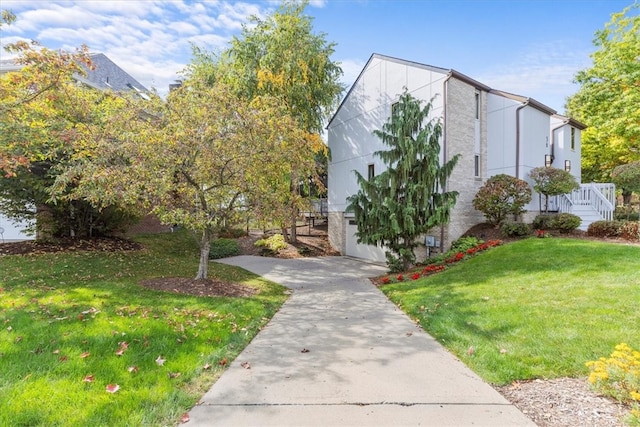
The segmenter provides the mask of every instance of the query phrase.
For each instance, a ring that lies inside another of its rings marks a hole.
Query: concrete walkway
[[[308,258],[286,260],[262,257],[241,256],[226,259],[222,262],[239,266],[293,289],[292,295],[270,322],[253,340],[191,411],[189,426],[393,426],[414,425],[449,426],[535,426],[531,421],[415,324],[365,278],[385,273],[383,267],[342,257]]]

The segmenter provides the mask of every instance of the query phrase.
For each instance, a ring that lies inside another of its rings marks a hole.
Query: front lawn
[[[164,276],[194,277],[197,270],[198,250],[186,233],[170,233],[139,238],[147,248],[143,251],[103,253],[93,252],[76,252],[22,256],[0,256],[0,425],[86,426],[91,425],[174,425],[211,385],[221,372],[271,317],[286,299],[284,288],[239,269],[212,263],[208,275],[259,289],[259,294],[245,298],[198,297],[150,290],[139,286],[140,280]]]
[[[382,287],[383,292],[413,318],[427,331],[487,381],[497,384],[506,384],[515,380],[585,376],[588,372],[585,362],[609,355],[616,344],[624,342],[640,350],[640,247],[573,239],[554,239],[528,239],[498,247],[455,265],[441,273],[409,282],[391,284]]]

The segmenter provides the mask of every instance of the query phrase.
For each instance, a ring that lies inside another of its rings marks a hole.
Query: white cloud
[[[338,60],[343,71],[343,75],[341,79],[341,83],[345,84],[347,91],[355,81],[358,76],[366,64],[367,60],[364,60],[356,58],[352,58],[350,59],[346,59]]]
[[[513,60],[502,64],[498,67],[492,67],[473,77],[493,88],[532,98],[560,112],[563,111],[566,97],[574,93],[577,88],[573,81],[574,75],[580,70],[588,66],[590,62],[588,50],[579,50],[569,42],[558,41],[553,43],[530,46],[527,51],[522,53]]]

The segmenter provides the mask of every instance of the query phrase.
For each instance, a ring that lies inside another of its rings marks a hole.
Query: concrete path
[[[365,278],[385,273],[383,267],[342,257],[308,258],[286,260],[262,257],[241,256],[226,259],[222,262],[239,266],[293,289],[292,295],[270,322],[252,341],[190,413],[189,426],[402,426],[406,425],[457,426],[535,426],[531,421],[415,324]]]

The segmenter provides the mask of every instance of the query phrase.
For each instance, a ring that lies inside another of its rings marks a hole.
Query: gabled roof
[[[534,99],[529,97],[525,97],[507,92],[494,89],[490,89],[490,93],[494,94],[523,103],[525,103],[543,112],[552,115],[556,115],[557,111],[545,105]]]
[[[562,115],[558,114],[554,114],[552,117],[560,120],[563,121],[563,125],[567,125],[567,124],[580,130],[585,130],[588,126],[572,118]]]
[[[105,55],[101,53],[95,53],[90,55],[92,61],[95,67],[95,70],[89,70],[85,65],[86,76],[75,75],[75,79],[82,83],[94,88],[101,90],[111,89],[115,91],[133,91],[139,93],[142,97],[149,90]],[[23,65],[18,63],[12,58],[7,60],[0,60],[0,73],[16,71],[21,69]]]
[[[85,79],[102,89],[111,89],[115,91],[126,91],[133,90],[137,92],[148,92],[148,89],[102,53],[91,54],[91,59],[96,69],[92,70],[86,69],[87,75]]]
[[[454,69],[447,69],[411,61],[374,53],[371,56],[350,88],[326,126],[328,128],[360,79],[367,68],[374,59],[380,59],[427,70],[441,73],[457,79],[477,88],[488,92],[521,102],[548,114],[553,115],[558,112],[549,107],[532,98],[525,97],[494,89]]]

